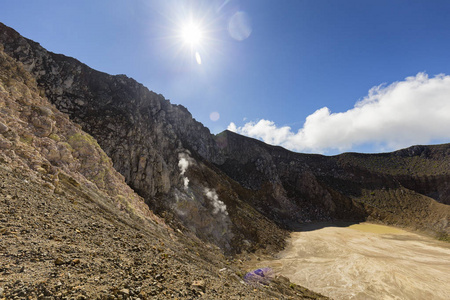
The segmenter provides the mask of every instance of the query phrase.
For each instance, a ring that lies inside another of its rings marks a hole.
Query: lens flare
[[[242,11],[237,11],[230,19],[228,25],[228,31],[231,37],[236,40],[238,41],[242,41],[248,38],[252,32],[252,28],[250,18],[247,13],[246,13]]]
[[[212,112],[210,115],[210,119],[215,122],[216,120],[217,122],[220,118],[220,114],[217,112]]]
[[[197,64],[201,65],[202,63],[201,57],[198,51],[197,53],[196,51],[195,56],[195,57]]]

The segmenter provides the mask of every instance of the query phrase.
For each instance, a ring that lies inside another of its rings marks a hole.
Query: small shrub
[[[56,134],[53,133],[49,135],[49,138],[53,140],[58,142],[60,141],[60,137]]]

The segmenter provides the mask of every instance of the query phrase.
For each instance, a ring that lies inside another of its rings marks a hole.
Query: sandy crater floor
[[[258,264],[272,267],[276,272],[288,277],[294,282],[335,299],[450,299],[450,244],[391,227],[366,223],[362,223],[344,227],[302,228],[302,232],[296,232],[291,235],[290,244],[285,250],[279,254],[279,259],[261,262]]]

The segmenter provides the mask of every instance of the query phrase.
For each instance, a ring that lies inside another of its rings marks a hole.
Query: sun
[[[184,42],[192,46],[196,46],[200,44],[202,42],[203,36],[203,32],[201,28],[197,25],[193,23],[189,23],[184,26],[183,27],[181,31],[181,36]]]
[[[190,52],[193,57],[197,63],[197,64],[202,65],[202,60],[200,52],[204,50],[205,31],[203,29],[198,23],[192,21],[184,24],[180,29],[180,37],[183,43],[184,47],[190,48]]]
[[[171,35],[173,44],[177,50],[177,55],[179,54],[185,58],[200,65],[204,62],[208,62],[210,58],[209,52],[214,45],[215,40],[211,37],[211,33],[214,32],[214,24],[207,15],[203,16],[194,15],[194,12],[187,15],[184,13],[174,19],[173,25],[177,25],[171,28],[173,35]]]

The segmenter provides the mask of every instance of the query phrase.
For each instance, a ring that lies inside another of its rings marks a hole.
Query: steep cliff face
[[[7,53],[22,63],[27,70],[34,76],[40,88],[45,91],[45,96],[61,111],[67,114],[86,131],[95,137],[101,147],[113,161],[115,169],[123,175],[127,183],[146,200],[150,207],[169,221],[174,221],[190,229],[203,239],[213,242],[228,251],[234,252],[253,248],[256,244],[279,249],[283,244],[282,240],[286,233],[278,228],[272,221],[260,215],[254,208],[245,204],[231,188],[231,180],[218,171],[211,171],[212,163],[221,163],[222,155],[208,129],[194,120],[185,107],[173,105],[161,95],[154,93],[135,81],[123,75],[113,76],[93,70],[74,59],[49,52],[36,43],[25,38],[6,26],[0,24],[0,40]],[[252,221],[243,222],[242,218],[249,214],[255,216]],[[268,228],[273,236],[267,236]],[[228,210],[235,210],[231,214]]]
[[[371,155],[347,154],[331,157],[295,153],[226,131],[215,137],[182,106],[172,104],[162,96],[150,91],[139,83],[123,75],[113,76],[93,70],[74,59],[49,52],[36,43],[20,36],[17,32],[0,24],[0,41],[8,54],[24,64],[52,103],[94,137],[113,162],[115,168],[124,176],[127,183],[145,199],[149,206],[177,226],[187,227],[201,237],[231,251],[252,250],[262,247],[280,248],[285,233],[278,228],[293,228],[297,223],[321,220],[341,219],[358,221],[369,219],[448,234],[449,206],[445,205],[449,200],[449,145],[411,148],[389,154]]]
[[[205,298],[240,298],[327,299],[302,287],[294,286],[284,277],[275,278],[263,289],[256,289],[251,285],[243,284],[239,276],[243,271],[223,255],[219,248],[204,243],[186,230],[174,230],[152,213],[142,199],[124,182],[124,178],[114,169],[110,160],[94,139],[44,98],[33,77],[23,66],[3,52],[0,44],[0,266],[1,275],[0,298],[5,299],[154,299],[180,298],[184,299]],[[210,190],[210,197],[214,197],[214,192]]]
[[[92,69],[72,58],[48,52],[38,44],[22,37],[12,29],[2,26],[1,36],[6,52],[24,64],[25,68],[35,76],[39,86],[43,88],[48,99],[62,112],[69,114],[72,119],[82,125],[84,129],[94,135],[103,148],[113,160],[116,167],[133,187],[150,198],[160,194],[167,194],[178,176],[178,153],[184,152],[187,147],[206,158],[213,158],[211,149],[214,145],[210,136],[209,130],[194,120],[189,112],[182,106],[173,105],[161,95],[152,92],[140,84],[124,75],[112,76]]]
[[[231,177],[252,190],[262,190],[267,183],[271,186],[269,193],[265,193],[264,204],[259,208],[267,215],[274,214],[272,208],[288,208],[284,211],[280,210],[272,218],[282,224],[292,225],[292,221],[303,221],[328,219],[367,220],[378,221],[437,233],[445,238],[449,233],[449,224],[450,208],[447,204],[450,180],[450,145],[416,146],[390,153],[378,154],[366,154],[348,153],[331,157],[316,155],[294,153],[279,147],[270,146],[258,141],[246,138],[231,132],[225,132],[215,137],[226,158],[222,168]],[[254,202],[256,207],[261,199]]]
[[[248,199],[253,205],[275,220],[278,224],[289,227],[290,223],[333,219],[362,220],[367,216],[362,208],[347,197],[331,191],[319,181],[316,172],[321,171],[318,165],[323,165],[330,170],[323,170],[324,173],[329,172],[330,177],[342,172],[336,167],[336,163],[324,156],[299,154],[288,151],[280,147],[275,147],[226,131],[216,137],[217,143],[224,153],[225,161],[220,167],[227,174],[257,195]]]
[[[111,161],[93,138],[84,132],[65,115],[60,112],[45,99],[40,96],[41,92],[37,87],[35,79],[19,64],[3,52],[0,44],[0,162],[6,165],[11,172],[21,173],[52,190],[58,194],[63,192],[61,186],[71,186],[79,188],[84,196],[90,195],[94,198],[103,198],[108,200],[109,204],[113,204],[120,210],[127,211],[143,218],[158,219],[148,208],[143,201],[125,182],[123,177],[114,169]]]

